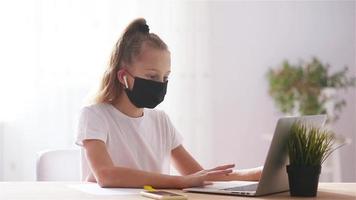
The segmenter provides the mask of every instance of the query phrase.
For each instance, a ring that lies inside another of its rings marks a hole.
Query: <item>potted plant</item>
[[[289,156],[289,164],[286,168],[288,173],[290,192],[291,196],[307,196],[311,197],[316,196],[321,168],[322,163],[325,161],[332,152],[343,145],[343,144],[336,147],[334,145],[335,140],[333,132],[324,128],[313,126],[304,122],[299,121],[292,125],[287,147]]]
[[[304,115],[327,114],[328,118],[327,123],[334,122],[337,120],[342,109],[346,105],[346,101],[342,98],[336,92],[341,89],[347,89],[347,88],[356,86],[356,77],[348,76],[348,67],[345,67],[341,70],[330,73],[330,66],[321,62],[318,58],[314,58],[308,62],[301,62],[298,64],[291,64],[287,61],[284,61],[282,65],[276,69],[270,69],[267,74],[267,76],[269,83],[269,93],[275,102],[278,108],[282,113],[294,115]]]

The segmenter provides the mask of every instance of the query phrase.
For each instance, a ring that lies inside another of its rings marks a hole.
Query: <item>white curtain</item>
[[[170,48],[172,59],[172,76],[169,83],[167,99],[159,108],[167,112],[184,138],[186,147],[205,165],[210,165],[209,149],[211,124],[209,104],[210,92],[209,53],[207,45],[209,38],[207,19],[208,9],[204,7],[204,2],[167,1],[144,1],[88,0],[84,1],[72,0],[9,0],[0,2],[0,22],[1,26],[0,39],[0,89],[1,93],[0,104],[0,122],[3,126],[0,143],[0,168],[3,180],[34,180],[35,174],[36,152],[46,149],[72,148],[76,127],[78,112],[81,107],[95,90],[108,61],[112,47],[128,23],[138,17],[145,17],[152,31],[160,35]]]

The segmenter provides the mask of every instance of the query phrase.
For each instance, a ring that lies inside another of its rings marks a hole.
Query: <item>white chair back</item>
[[[39,181],[80,181],[81,170],[80,169],[80,149],[63,149],[61,150],[48,150],[39,152],[36,165],[36,180]]]

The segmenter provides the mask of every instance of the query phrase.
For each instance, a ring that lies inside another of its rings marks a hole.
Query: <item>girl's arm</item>
[[[171,151],[173,163],[176,168],[182,175],[186,175],[195,173],[204,169],[201,166],[189,153],[182,145],[180,145]],[[232,173],[224,176],[219,175],[217,176],[212,176],[210,181],[231,181],[235,180],[248,181],[255,181],[260,179],[261,171],[262,171],[262,167],[258,167],[258,168],[247,169],[241,170],[236,170]],[[217,170],[227,168],[231,168],[235,166],[234,164],[229,164],[231,165],[226,165],[215,168],[213,169]]]
[[[157,188],[181,188],[199,186],[204,185],[206,180],[210,179],[213,176],[223,175],[231,173],[232,169],[202,171],[188,176],[173,176],[149,172],[133,169],[122,167],[118,167],[114,165],[108,153],[104,142],[97,140],[85,140],[83,141],[86,157],[96,181],[101,187],[132,187],[139,188],[145,185],[150,185]]]
[[[187,175],[195,173],[199,171],[203,170],[203,168],[189,153],[183,146],[184,145],[180,145],[171,151],[172,161],[174,166],[178,171],[179,173],[183,175]]]

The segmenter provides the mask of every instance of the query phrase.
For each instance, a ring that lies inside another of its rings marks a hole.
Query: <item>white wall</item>
[[[4,161],[3,156],[4,150],[3,146],[4,147],[3,131],[3,125],[0,121],[0,181],[3,180],[3,174],[4,168],[3,170],[4,165]]]
[[[210,43],[212,66],[211,70],[214,75],[214,82],[211,88],[214,94],[212,99],[213,111],[213,140],[216,144],[213,156],[216,163],[229,162],[236,162],[237,166],[250,167],[263,164],[264,158],[268,147],[267,142],[261,139],[261,135],[267,133],[273,133],[276,121],[281,115],[276,109],[267,92],[268,88],[265,76],[268,68],[279,66],[284,58],[297,63],[300,59],[307,60],[316,55],[321,61],[329,63],[336,71],[346,65],[350,67],[352,75],[356,75],[355,58],[356,41],[355,36],[355,2],[235,2],[231,1],[227,2],[216,1],[209,3],[209,16],[211,36]],[[355,125],[356,117],[356,89],[352,89],[346,94],[342,93],[347,100],[347,105],[340,119],[334,127],[335,132],[353,140],[352,144],[341,149],[342,181],[356,181]]]

